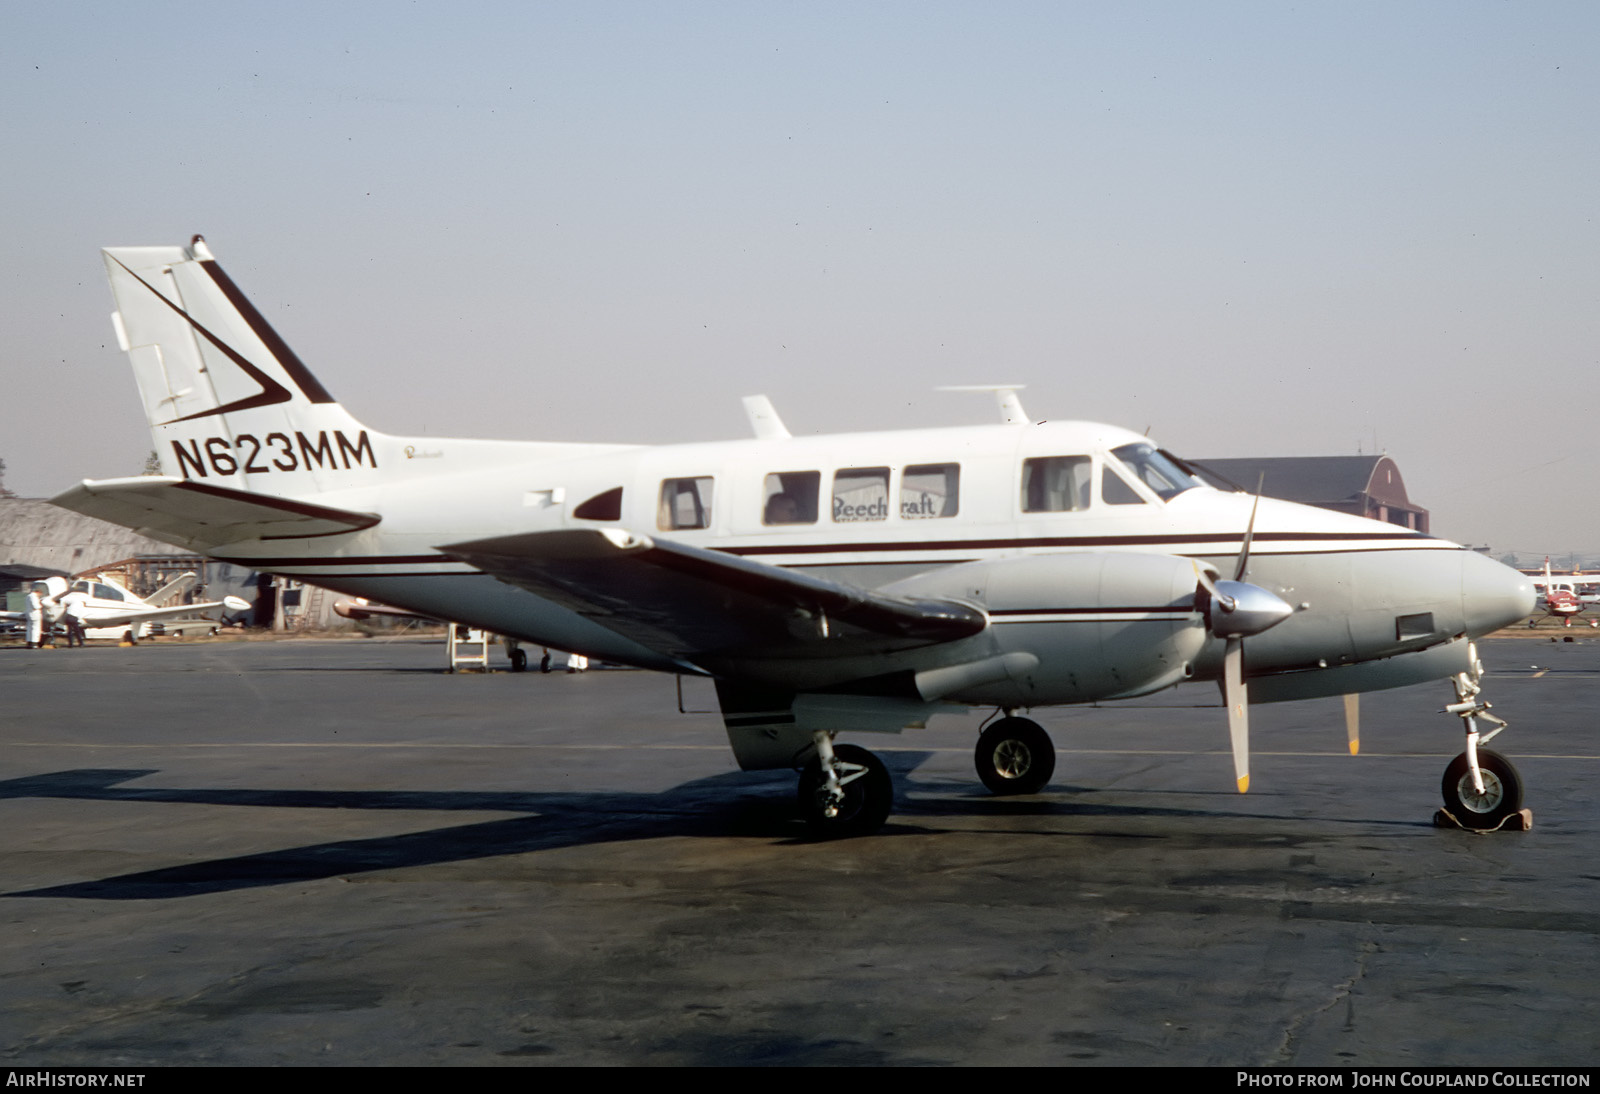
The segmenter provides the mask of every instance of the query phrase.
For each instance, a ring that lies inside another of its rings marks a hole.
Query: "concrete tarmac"
[[[1596,866],[1600,642],[1581,634],[1571,643],[1525,638],[1485,642],[1488,697],[1513,726],[1494,746],[1519,764],[1535,828],[1485,835],[1433,828],[1441,771],[1462,744],[1446,683],[1363,697],[1363,751],[1349,757],[1338,699],[1254,707],[1251,793],[1234,794],[1225,720],[1213,689],[1195,685],[1136,702],[1036,712],[1062,750],[1055,783],[1033,798],[990,798],[971,773],[971,750],[982,715],[937,717],[927,731],[852,739],[880,751],[897,779],[897,811],[878,836],[808,844],[793,810],[791,773],[738,773],[714,714],[677,714],[673,678],[639,673],[444,675],[442,642],[365,640],[143,644],[135,649],[0,650],[0,1055],[8,1065],[313,1064],[730,1064],[1591,1065],[1600,1060],[1600,870]],[[710,688],[690,682],[689,705],[711,707]]]

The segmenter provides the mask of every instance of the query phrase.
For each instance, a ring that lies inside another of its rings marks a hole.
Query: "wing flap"
[[[892,596],[717,552],[610,529],[579,529],[491,538],[441,547],[442,552],[562,605],[668,656],[698,662],[720,655],[841,657],[864,649],[906,648],[956,640],[984,631],[988,620],[981,610],[959,602]]]
[[[376,514],[351,511],[198,483],[165,475],[105,480],[87,480],[51,499],[53,504],[131,528],[152,538],[197,550],[253,539],[307,538],[345,533],[373,526],[382,519]]]

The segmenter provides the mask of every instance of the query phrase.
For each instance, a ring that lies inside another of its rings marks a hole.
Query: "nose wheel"
[[[1510,761],[1498,753],[1487,749],[1477,749],[1477,758],[1481,787],[1475,782],[1471,762],[1467,753],[1460,754],[1448,766],[1442,779],[1442,793],[1446,810],[1465,827],[1473,829],[1494,829],[1522,808],[1523,790],[1520,775]]]
[[[818,733],[817,754],[802,770],[797,792],[799,810],[812,836],[819,839],[845,838],[869,834],[884,824],[893,806],[893,785],[888,770],[877,756],[864,748],[846,744],[834,745],[827,734]]]
[[[983,731],[975,748],[974,763],[979,779],[995,795],[1023,795],[1039,793],[1055,773],[1056,757],[1052,740],[1043,728],[1027,718],[1004,717]]]

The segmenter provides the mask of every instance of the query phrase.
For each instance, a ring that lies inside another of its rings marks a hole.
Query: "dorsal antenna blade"
[[[954,385],[938,387],[934,390],[953,392],[992,392],[996,397],[1003,424],[1025,424],[1029,420],[1017,394],[1026,384],[995,384],[993,385]]]

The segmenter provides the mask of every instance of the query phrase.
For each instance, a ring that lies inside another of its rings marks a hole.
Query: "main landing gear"
[[[1501,827],[1508,819],[1522,811],[1523,789],[1520,775],[1510,761],[1498,753],[1481,747],[1507,727],[1506,721],[1488,713],[1491,704],[1481,699],[1482,666],[1474,644],[1469,647],[1470,672],[1458,673],[1452,680],[1458,701],[1444,708],[1463,719],[1466,735],[1466,750],[1451,761],[1443,776],[1442,791],[1445,812],[1463,827],[1476,830],[1491,830]],[[1477,723],[1480,719],[1495,726],[1487,734],[1480,734]]]
[[[819,731],[813,735],[817,753],[801,772],[798,788],[799,809],[812,835],[820,839],[843,838],[868,834],[880,828],[886,820],[893,804],[893,782],[884,764],[870,750],[847,744],[835,745],[829,732]]]
[[[987,788],[996,795],[1024,795],[1037,793],[1047,785],[1054,773],[1056,758],[1051,738],[1041,726],[1026,718],[1007,716],[987,727],[981,735],[975,749],[974,762],[978,776]]]

